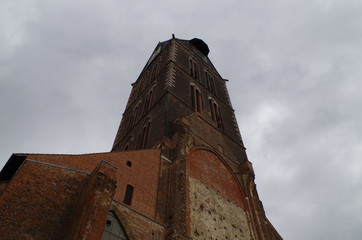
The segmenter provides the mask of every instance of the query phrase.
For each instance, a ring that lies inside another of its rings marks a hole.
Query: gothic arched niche
[[[186,155],[186,173],[187,179],[186,183],[187,205],[187,226],[188,234],[195,239],[207,239],[210,237],[215,237],[218,239],[251,239],[249,227],[244,205],[244,199],[238,184],[231,171],[216,154],[208,150],[192,148]]]

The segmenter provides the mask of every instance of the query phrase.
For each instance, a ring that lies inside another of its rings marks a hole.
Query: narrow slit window
[[[151,108],[153,102],[153,98],[155,86],[149,91],[149,92],[146,97],[143,113],[144,114],[146,114]]]
[[[138,149],[142,149],[146,148],[148,137],[150,129],[150,120],[147,120],[142,129],[139,135],[138,140],[138,145],[137,143]]]
[[[128,125],[127,128],[127,132],[131,130],[134,126],[139,110],[139,108],[141,101],[139,101],[136,106],[133,110],[129,119]]]
[[[218,128],[223,129],[223,124],[222,120],[219,106],[216,103],[213,99],[209,99],[210,109],[211,113],[211,117],[213,121],[217,126]]]
[[[195,61],[192,59],[190,59],[189,62],[190,74],[192,77],[194,79],[198,81],[199,81],[198,66],[196,62],[197,61]]]
[[[130,185],[127,185],[126,191],[124,199],[124,203],[128,205],[131,205],[133,195],[134,187]]]
[[[156,77],[158,73],[159,67],[159,62],[158,62],[156,63],[155,63],[152,69],[151,77],[150,78],[150,82],[152,82]]]
[[[197,88],[193,85],[191,85],[191,104],[193,109],[200,113],[202,113],[203,109],[203,98],[202,94],[198,88]]]
[[[205,74],[206,84],[207,88],[213,93],[215,94],[216,93],[215,89],[215,85],[213,77],[206,71],[205,70]]]

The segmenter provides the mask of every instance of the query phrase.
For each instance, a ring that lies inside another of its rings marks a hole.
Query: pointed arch
[[[209,103],[210,107],[211,117],[213,121],[217,126],[218,128],[223,129],[223,123],[220,108],[219,106],[213,98],[209,98]]]
[[[225,169],[223,174],[217,174],[221,177],[224,178],[228,176],[232,178],[237,187],[238,191],[240,195],[240,199],[234,199],[245,209],[246,206],[245,199],[247,189],[244,188],[231,168],[223,157],[216,151],[210,147],[197,145],[192,147],[187,154],[186,159],[187,157],[187,167],[188,171],[192,170],[193,171],[197,170],[197,174],[193,174],[198,177],[205,176],[209,174],[201,174],[197,169],[208,172],[215,172],[213,171],[207,171],[206,167],[210,167],[212,168],[211,164],[208,164],[204,161],[211,161],[208,163],[215,162],[213,163],[220,162],[221,169]],[[199,168],[195,168],[195,166],[190,166],[194,163],[201,164],[198,166],[204,166]],[[193,156],[198,155],[199,153],[200,157],[193,158],[195,157]],[[217,182],[213,181],[208,182],[217,184]],[[233,192],[232,190],[227,192]],[[229,180],[225,182],[230,182]],[[222,187],[218,189],[223,189]]]
[[[194,79],[199,82],[200,82],[199,71],[198,65],[196,61],[192,58],[189,58],[189,72],[193,79]]]
[[[191,84],[191,104],[193,109],[200,113],[204,112],[203,111],[203,97],[201,92],[198,87],[194,84]]]
[[[144,149],[146,147],[149,133],[150,129],[151,120],[149,117],[145,122],[140,132],[139,133],[137,147],[137,149]]]
[[[116,215],[113,211],[109,211],[106,222],[102,237],[102,240],[129,240],[129,239],[123,226]]]
[[[137,117],[141,103],[141,98],[137,103],[133,110],[132,109],[132,114],[131,112],[127,127],[127,132],[128,132],[134,127]]]
[[[147,94],[146,97],[143,111],[143,115],[147,113],[151,108],[153,103],[153,98],[156,85],[157,84],[153,84],[153,85]]]
[[[159,72],[160,67],[161,57],[154,63],[154,64],[152,68],[149,80],[150,83],[156,78]]]
[[[214,94],[216,94],[216,90],[215,86],[214,79],[210,73],[206,70],[205,71],[205,75],[206,85],[209,90]]]
[[[131,148],[133,140],[133,136],[131,136],[133,135],[129,136],[126,144],[124,148],[125,151],[129,151]]]

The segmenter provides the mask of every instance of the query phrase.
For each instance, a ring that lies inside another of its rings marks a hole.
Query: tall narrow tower
[[[278,240],[282,239],[267,218],[256,190],[252,165],[248,160],[226,87],[226,82],[215,69],[208,57],[209,48],[201,39],[183,40],[174,38],[158,44],[133,87],[114,142],[111,152],[76,155],[56,154],[13,154],[0,173],[0,239],[75,240],[129,240],[140,239],[167,240],[204,239]]]
[[[199,39],[185,40],[173,38],[167,41],[159,43],[133,86],[113,147],[111,152],[157,148],[161,149],[161,156],[166,162],[161,163],[159,181],[157,209],[157,220],[171,225],[173,229],[172,239],[185,239],[189,237],[193,239],[281,239],[266,217],[255,187],[252,164],[248,161],[224,79],[219,74],[208,57],[209,49],[206,43]]]

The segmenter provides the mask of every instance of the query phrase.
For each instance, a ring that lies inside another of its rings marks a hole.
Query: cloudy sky
[[[131,88],[158,42],[170,39],[173,32],[180,39],[202,38],[210,47],[209,57],[223,78],[229,79],[228,87],[249,158],[255,169],[259,195],[263,202],[268,217],[285,240],[321,240],[362,239],[362,114],[362,0],[287,0],[270,0],[266,1],[244,0],[123,1],[119,0],[79,1],[0,0],[0,168],[14,152],[72,153],[104,152],[110,150]]]

